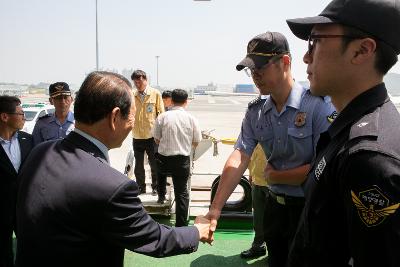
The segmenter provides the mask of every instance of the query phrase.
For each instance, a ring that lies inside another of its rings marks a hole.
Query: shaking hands
[[[204,216],[200,216],[197,216],[194,222],[194,226],[198,228],[199,234],[200,242],[201,240],[204,244],[206,242],[211,245],[214,240],[214,238],[213,234],[215,230],[215,227],[212,228],[211,221]]]

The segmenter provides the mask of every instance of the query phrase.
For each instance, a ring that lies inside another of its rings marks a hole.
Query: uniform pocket
[[[288,135],[292,137],[293,138],[303,139],[308,137],[312,136],[312,128],[310,127],[298,127],[294,128],[288,128]]]

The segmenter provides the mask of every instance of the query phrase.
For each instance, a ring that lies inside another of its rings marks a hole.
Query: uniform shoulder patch
[[[248,108],[249,108],[261,102],[262,102],[262,100],[260,96],[258,96],[258,97],[254,99],[248,103]]]
[[[39,120],[50,117],[53,115],[51,114],[46,114],[42,116],[37,119]]]
[[[328,122],[331,123],[337,118],[338,114],[336,111],[333,111],[332,114],[331,114],[328,116],[327,117]]]
[[[380,224],[389,216],[395,213],[399,207],[400,203],[391,204],[389,199],[376,185],[366,190],[362,191],[357,194],[351,190],[351,195],[353,203],[357,209],[359,217],[364,224],[368,227],[376,226]]]

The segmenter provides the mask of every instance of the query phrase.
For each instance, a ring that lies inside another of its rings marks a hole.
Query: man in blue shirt
[[[258,98],[250,102],[246,113],[235,149],[226,162],[217,192],[209,212],[206,217],[212,220],[212,224],[216,226],[221,210],[229,196],[235,188],[247,167],[254,148],[260,143],[268,159],[268,163],[266,167],[266,177],[269,189],[264,218],[264,235],[268,251],[268,263],[270,267],[284,266],[287,259],[289,245],[295,233],[299,217],[304,204],[304,195],[301,184],[305,181],[320,133],[326,130],[330,124],[329,120],[334,111],[333,106],[323,98],[312,96],[309,90],[294,81],[291,74],[291,57],[287,40],[282,34],[275,32],[266,32],[255,37],[248,43],[247,55],[236,67],[239,71],[243,69],[251,76],[261,95],[269,95],[265,102]]]
[[[12,236],[15,229],[15,202],[17,194],[17,178],[20,168],[33,146],[32,136],[30,134],[20,131],[23,128],[25,120],[20,100],[17,97],[4,95],[0,97],[0,188],[0,266],[5,267],[9,267],[14,266]]]
[[[49,88],[49,92],[50,96],[49,100],[51,104],[55,106],[55,113],[46,115],[40,118],[37,122],[32,133],[35,146],[40,143],[45,141],[65,138],[74,128],[75,122],[73,112],[69,111],[73,100],[70,89],[68,84],[64,82],[57,82],[50,85]]]

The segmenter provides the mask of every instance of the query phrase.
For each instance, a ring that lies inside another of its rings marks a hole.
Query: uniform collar
[[[139,92],[137,89],[135,92],[135,96],[145,95],[149,95],[150,94],[149,90],[150,91],[149,87],[150,89],[149,85],[147,85],[144,91],[142,92],[144,93],[139,93]]]
[[[289,96],[283,109],[284,110],[285,110],[287,106],[294,107],[292,108],[298,109],[300,108],[301,100],[303,94],[305,90],[299,83],[294,82],[290,92]],[[268,111],[275,105],[272,100],[269,96],[265,104],[263,110],[265,114]]]
[[[69,111],[67,115],[67,117],[66,121],[68,121],[72,123],[74,123],[75,119],[74,121],[74,116],[73,112]],[[56,121],[57,119],[55,113],[56,112],[54,112],[51,117],[50,122]]]
[[[367,113],[377,107],[382,105],[390,100],[384,83],[381,83],[377,85],[359,95],[350,102],[332,123],[328,130],[330,137],[333,138],[341,132],[347,127],[355,122]]]

